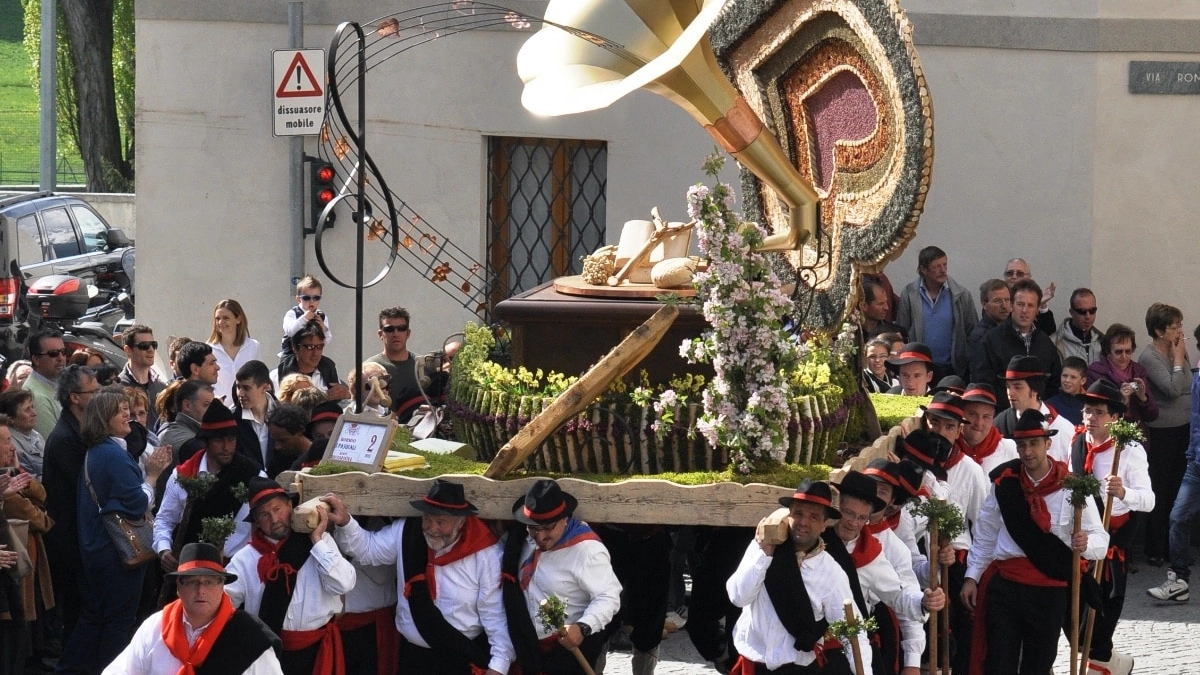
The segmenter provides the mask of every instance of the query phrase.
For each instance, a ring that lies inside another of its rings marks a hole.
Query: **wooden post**
[[[850,638],[852,652],[855,671],[856,675],[864,675],[863,661],[859,643],[857,636],[857,631]],[[844,604],[844,613],[847,624],[854,628],[858,628],[859,624],[859,620],[856,616],[854,610],[854,604],[852,600],[846,600]]]
[[[1085,627],[1080,660],[1080,673],[1087,674],[1091,642],[1093,637],[1095,614],[1089,608],[1085,610]],[[1106,498],[1102,522],[1105,532],[1109,529],[1114,500],[1114,495],[1109,494]],[[1115,445],[1113,462],[1109,476],[1117,476],[1123,445]],[[1097,582],[1102,581],[1103,569],[1106,558],[1102,556],[1095,563],[1093,575]]]
[[[928,651],[930,660],[929,673],[940,673],[939,631],[940,623],[939,619],[940,611],[931,609],[930,614],[929,647]],[[938,524],[930,520],[929,527],[929,558],[930,590],[937,590],[939,586],[938,573],[940,567],[937,561]]]
[[[543,441],[571,416],[585,409],[608,387],[612,380],[625,374],[646,357],[662,338],[680,312],[677,307],[665,305],[631,333],[533,419],[500,449],[484,475],[490,478],[500,478],[526,460]]]
[[[940,614],[941,624],[939,628],[941,633],[939,645],[942,653],[938,655],[941,668],[941,675],[951,675],[950,648],[950,602],[947,602],[946,606]],[[941,577],[946,590],[948,591],[949,587],[949,565],[940,565],[941,573]],[[947,600],[949,600],[948,593]]]
[[[1081,662],[1077,658],[1079,643],[1079,610],[1081,577],[1080,564],[1081,553],[1073,549],[1072,567],[1070,628],[1071,664],[1071,675],[1078,675]],[[1073,527],[1073,535],[1081,532],[1081,523],[1084,504],[1074,506]]]

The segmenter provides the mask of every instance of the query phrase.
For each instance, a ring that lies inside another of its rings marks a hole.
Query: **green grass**
[[[37,182],[39,173],[39,116],[38,91],[32,86],[29,71],[31,64],[22,44],[23,12],[20,0],[0,0],[0,184],[28,184]],[[59,137],[58,182],[63,183],[83,183],[81,160],[68,140]]]

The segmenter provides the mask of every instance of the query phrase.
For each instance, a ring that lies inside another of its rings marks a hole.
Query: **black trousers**
[[[1155,507],[1146,520],[1144,553],[1147,558],[1169,559],[1169,517],[1187,467],[1186,453],[1190,438],[1190,424],[1166,428],[1147,428],[1147,447],[1148,471],[1156,501]]]
[[[549,653],[543,655],[541,675],[585,675],[573,653],[556,644]],[[580,646],[580,650],[588,662],[594,669],[596,662],[607,643],[609,633],[604,631],[587,636]]]
[[[300,650],[290,651],[284,650],[280,655],[281,672],[285,675],[312,675],[315,665],[320,641],[308,647]]]
[[[471,665],[467,656],[460,653],[449,653],[415,645],[402,638],[400,642],[398,675],[471,675]],[[476,640],[486,644],[486,633],[482,633]],[[285,669],[285,675],[289,675]]]
[[[815,662],[806,666],[801,666],[793,664],[787,664],[775,669],[768,669],[765,664],[755,663],[754,675],[853,675],[854,671],[850,662],[842,649],[825,653],[826,662],[822,667]]]
[[[1051,671],[1057,652],[1059,630],[1070,599],[1069,588],[1032,586],[1011,581],[998,574],[991,579],[987,590],[985,616],[988,643],[984,663],[984,670],[987,675],[1045,675]]]
[[[698,530],[693,552],[688,560],[692,576],[692,588],[686,630],[694,646],[703,658],[710,662],[735,652],[732,642],[733,627],[741,613],[741,609],[733,605],[729,600],[725,584],[736,569],[747,547],[754,537],[754,528],[715,527],[702,527]],[[723,618],[725,629],[720,628]]]
[[[664,529],[647,532],[640,527],[626,529],[603,525],[594,528],[610,553],[614,572],[622,586],[621,607],[616,619],[634,627],[630,639],[635,649],[644,652],[652,651],[661,643],[664,626],[671,571],[670,556],[673,544],[670,534]]]
[[[347,675],[377,675],[378,649],[376,637],[376,625],[371,623],[354,630],[345,630],[341,632],[346,667],[345,671]]]

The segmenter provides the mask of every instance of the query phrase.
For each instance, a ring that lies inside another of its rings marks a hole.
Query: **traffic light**
[[[314,233],[320,225],[319,219],[324,209],[336,196],[334,185],[335,172],[331,164],[322,160],[316,159],[310,163],[310,220]],[[337,215],[331,211],[325,222],[327,226],[332,226]]]

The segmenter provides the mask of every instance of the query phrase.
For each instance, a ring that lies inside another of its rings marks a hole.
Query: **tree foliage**
[[[99,192],[133,191],[135,34],[134,27],[134,0],[58,0],[56,98],[56,116],[59,136],[76,147],[82,157],[90,191]],[[35,87],[39,86],[40,62],[41,0],[23,0],[25,26],[24,45],[31,60],[31,79]]]

